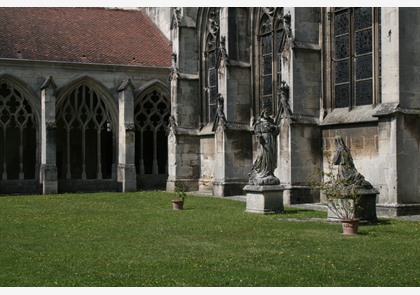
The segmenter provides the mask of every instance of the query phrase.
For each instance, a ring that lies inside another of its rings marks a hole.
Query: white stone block
[[[247,200],[246,205],[246,212],[264,214],[272,214],[281,213],[284,211],[283,200],[283,193],[284,187],[280,185],[270,185],[262,186],[248,185],[243,188],[246,193]]]

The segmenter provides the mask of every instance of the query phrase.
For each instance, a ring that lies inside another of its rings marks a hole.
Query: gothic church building
[[[130,10],[91,8],[0,8],[0,194],[29,193],[57,193],[75,191],[133,191],[151,188],[166,188],[169,192],[182,183],[188,190],[219,196],[242,195],[256,154],[258,144],[253,133],[253,125],[264,109],[271,115],[281,130],[277,138],[277,167],[275,174],[285,188],[284,204],[320,203],[320,195],[310,190],[310,181],[317,180],[319,169],[329,169],[336,134],[341,136],[351,151],[356,167],[379,192],[376,202],[379,217],[420,213],[420,36],[413,27],[420,27],[420,8],[318,7],[249,8],[245,7],[189,7],[185,8],[142,8]]]

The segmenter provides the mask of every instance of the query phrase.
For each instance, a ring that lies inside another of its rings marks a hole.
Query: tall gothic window
[[[361,7],[359,8],[335,8],[333,14],[333,95],[334,99],[333,104],[334,108],[361,106],[362,105],[371,105],[379,102],[380,94],[380,8]]]
[[[86,85],[80,85],[73,90],[62,102],[57,108],[57,161],[58,175],[59,179],[104,179],[112,177],[112,167],[114,159],[113,152],[113,140],[112,121],[106,105],[102,97],[93,89]]]
[[[279,8],[265,8],[260,18],[259,33],[258,37],[259,41],[259,66],[260,85],[259,89],[260,105],[260,109],[267,109],[270,113],[274,113],[276,110],[276,104],[278,92],[278,88],[282,80],[281,65],[281,55],[283,50],[285,38],[285,33],[283,25],[283,9]]]
[[[134,118],[136,134],[136,152],[135,157],[137,174],[167,174],[167,145],[166,126],[168,125],[170,113],[170,105],[167,98],[158,91],[154,90],[137,100],[135,105],[134,114]]]
[[[217,104],[216,100],[218,92],[218,67],[220,40],[219,28],[220,14],[220,8],[212,7],[209,11],[207,23],[207,30],[206,51],[207,59],[206,70],[207,76],[206,87],[207,91],[208,117],[209,122],[213,122],[215,117],[217,108]]]
[[[28,100],[21,92],[10,84],[1,81],[0,86],[0,168],[1,176],[0,180],[23,179],[35,179],[36,153],[36,125],[35,118]]]

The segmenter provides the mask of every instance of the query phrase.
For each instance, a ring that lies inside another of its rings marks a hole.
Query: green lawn
[[[360,227],[360,236],[341,236],[341,225],[324,221],[327,213],[287,208],[286,214],[267,216],[245,212],[245,202],[206,197],[188,196],[184,211],[173,211],[170,201],[174,194],[163,192],[76,194],[0,197],[0,286],[221,286],[303,286],[420,286],[420,222],[381,219],[378,225],[365,225]],[[318,221],[293,221],[289,219],[323,217]]]

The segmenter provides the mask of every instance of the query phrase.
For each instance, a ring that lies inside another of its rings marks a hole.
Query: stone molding
[[[57,87],[52,77],[53,76],[48,76],[40,88],[42,90],[46,90],[44,89],[49,88],[56,89]]]
[[[399,103],[385,103],[387,104],[382,104],[377,108],[375,113],[371,115],[375,117],[380,117],[398,114],[398,113],[410,115],[420,115],[420,109],[399,107]]]
[[[131,80],[132,79],[127,79],[123,80],[117,90],[117,92],[119,92],[129,90],[133,91],[135,88]]]

